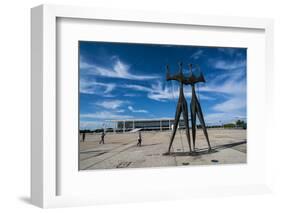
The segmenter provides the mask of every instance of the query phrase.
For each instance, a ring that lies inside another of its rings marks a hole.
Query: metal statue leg
[[[210,144],[208,135],[204,119],[201,107],[199,102],[196,96],[195,97],[196,109],[198,117],[200,122],[205,136],[208,144],[209,150],[209,151],[211,150],[211,146]]]
[[[181,102],[183,101],[179,98],[177,105],[177,108],[175,116],[175,120],[173,130],[172,135],[170,139],[170,145],[169,143],[168,153],[170,153],[170,150],[175,136],[177,129],[177,128],[179,121],[182,110]]]
[[[183,99],[182,106],[183,115],[185,126],[186,134],[188,141],[189,149],[191,153],[192,151],[191,144],[190,133],[189,128],[188,113],[188,107],[187,103],[185,99]]]
[[[191,113],[191,117],[192,131],[192,135],[193,147],[193,151],[195,151],[195,147],[196,135],[196,106],[195,99],[192,95],[191,104],[190,102]]]

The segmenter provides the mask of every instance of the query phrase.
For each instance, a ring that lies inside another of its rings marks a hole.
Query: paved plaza
[[[138,148],[137,144],[138,132],[134,133],[107,133],[105,136],[105,144],[99,144],[101,134],[93,133],[86,134],[85,142],[80,142],[80,170],[106,169],[127,168],[135,168],[173,166],[213,165],[222,164],[228,164],[247,163],[247,155],[246,130],[238,129],[208,129],[210,141],[213,150],[210,154],[207,149],[208,147],[203,133],[201,129],[197,130],[196,142],[197,154],[190,155],[186,136],[185,135],[185,130],[178,130],[171,151],[171,155],[163,155],[168,149],[171,131],[156,131],[142,132],[142,146]]]

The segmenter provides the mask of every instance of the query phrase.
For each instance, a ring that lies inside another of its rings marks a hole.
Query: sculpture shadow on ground
[[[242,141],[230,143],[219,145],[212,147],[212,150],[210,151],[206,148],[196,149],[196,151],[194,152],[175,152],[165,153],[162,155],[179,156],[198,156],[210,154],[216,153],[222,150],[230,148],[244,144],[245,144],[248,142],[245,140]]]
[[[159,143],[155,143],[153,144],[143,144],[141,145],[142,147],[151,146],[159,145]]]

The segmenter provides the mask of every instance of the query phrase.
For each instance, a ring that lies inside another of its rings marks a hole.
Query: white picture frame
[[[109,193],[109,186],[104,185],[107,189],[104,195],[95,194],[91,195],[82,192],[78,195],[74,193],[65,195],[58,192],[61,168],[58,164],[59,154],[57,140],[58,136],[57,127],[57,102],[57,90],[59,82],[57,78],[57,22],[59,18],[108,21],[142,23],[151,23],[155,25],[176,26],[196,26],[210,28],[222,28],[240,30],[246,29],[262,31],[264,44],[264,66],[260,74],[266,76],[264,91],[266,103],[253,113],[265,112],[265,106],[272,116],[271,108],[274,103],[270,92],[273,87],[272,83],[273,75],[273,21],[269,19],[205,16],[199,15],[155,13],[143,11],[127,11],[107,9],[66,6],[43,5],[31,9],[31,32],[32,80],[31,127],[32,131],[31,138],[31,200],[33,204],[45,208],[50,207],[84,205],[107,203],[149,200],[161,200],[205,196],[262,193],[270,191],[271,182],[270,161],[266,160],[269,152],[260,157],[265,161],[259,172],[266,174],[251,185],[246,181],[238,181],[231,184],[224,183],[216,185],[203,184],[199,187],[191,187],[182,183],[182,187],[174,186],[161,181],[155,188],[151,187],[152,191],[146,194],[137,188],[123,191],[121,197],[117,191]],[[264,120],[266,128],[263,144],[268,148],[272,130],[266,125],[269,120]],[[137,178],[144,170],[128,170],[121,175],[131,175]],[[163,171],[168,172],[172,169],[166,168],[160,171],[156,169],[150,169],[150,174],[161,177]],[[117,172],[106,171],[107,177],[113,179]],[[187,175],[186,168],[171,171]],[[171,173],[162,179],[174,178]],[[236,168],[227,167],[225,172]],[[212,172],[219,172],[219,167]],[[92,175],[84,172],[83,176]],[[99,177],[104,175],[100,170]],[[124,188],[133,188],[129,185]],[[252,87],[250,93],[254,92]],[[257,82],[262,80],[257,78]],[[266,119],[271,119],[269,115]]]

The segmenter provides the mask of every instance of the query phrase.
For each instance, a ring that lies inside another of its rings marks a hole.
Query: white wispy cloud
[[[228,100],[225,101],[221,103],[219,103],[213,106],[213,109],[219,112],[223,112],[227,113],[236,112],[240,110],[245,108],[246,106],[246,100],[245,96],[239,97],[233,97]]]
[[[151,90],[151,88],[149,87],[144,86],[140,85],[130,84],[123,84],[125,85],[120,85],[123,87],[128,89],[132,89],[137,91],[146,92],[150,92]]]
[[[223,95],[217,100],[222,100],[223,97],[223,101],[221,101],[212,106],[212,110],[215,112],[213,115],[212,119],[217,121],[220,120],[233,120],[237,115],[241,116],[245,116],[246,106],[246,80],[245,76],[246,68],[246,60],[242,60],[238,61],[229,62],[223,61],[217,61],[214,65],[213,63],[214,68],[222,69],[226,72],[214,78],[211,82],[201,87],[200,91],[208,93],[213,93]],[[227,70],[235,71],[233,72],[227,72]]]
[[[176,94],[174,92],[172,88],[173,87],[166,86],[168,85],[164,85],[159,81],[154,84],[151,85],[151,89],[149,93],[148,94],[148,98],[159,101],[171,100],[174,99]]]
[[[140,96],[140,94],[132,93],[126,93],[122,95],[125,97],[136,97]]]
[[[80,69],[87,71],[84,73],[91,75],[103,76],[104,77],[117,78],[135,80],[148,80],[155,79],[159,78],[159,76],[153,75],[147,75],[133,74],[135,71],[131,69],[129,65],[122,61],[117,57],[113,57],[114,60],[109,62],[110,64],[109,66],[105,67],[106,66],[101,66],[94,63],[85,62],[83,58],[81,58],[80,65]]]
[[[128,101],[118,100],[104,100],[106,101],[97,102],[96,105],[100,106],[107,109],[116,109],[120,107],[125,104],[129,103]]]
[[[246,108],[246,79],[241,79],[231,78],[226,80],[221,83],[218,82],[210,84],[207,86],[203,86],[200,90],[202,93],[207,92],[207,94],[215,93],[224,99],[225,100],[221,102],[216,104],[211,108],[217,112],[231,113],[238,112]]]
[[[107,83],[97,82],[94,80],[89,81],[91,80],[80,79],[80,93],[89,94],[108,94],[113,91],[116,86],[116,84],[112,83]]]
[[[104,119],[108,120],[113,119],[126,119],[133,118],[133,116],[127,115],[119,114],[115,112],[103,111],[99,111],[101,112],[91,113],[82,114],[81,113],[80,118],[95,119]]]
[[[146,92],[148,98],[153,100],[160,101],[176,100],[178,98],[179,94],[179,86],[172,86],[175,84],[165,84],[165,85],[161,82],[160,81],[156,81],[148,87],[149,86],[135,85],[123,85],[124,88],[127,88],[142,92]],[[190,88],[185,87],[184,89],[184,93],[186,97],[191,97],[191,93]],[[200,99],[206,100],[210,100],[214,98],[211,97],[203,94],[200,94]]]
[[[234,72],[226,72],[226,71],[219,74],[208,81],[200,87],[200,91],[205,92],[213,92],[226,94],[233,95],[238,95],[245,94],[246,92],[246,80],[245,76],[246,70],[246,64],[242,61],[236,63],[232,63],[228,64],[229,63],[220,61],[219,64],[225,64],[225,66],[219,65],[225,69],[228,67],[234,69]],[[214,68],[216,68],[217,64],[214,64]]]
[[[227,79],[227,80],[220,82],[210,83],[206,85],[201,86],[200,89],[201,92],[209,92],[226,94],[233,95],[240,95],[245,93],[246,91],[246,84],[245,79],[240,80],[240,81],[233,79]]]
[[[246,66],[246,60],[234,60],[230,61],[224,60],[211,60],[210,62],[212,67],[214,67],[216,69],[222,70],[226,70],[231,71],[243,68],[247,67]]]
[[[143,109],[135,109],[131,106],[128,106],[128,108],[131,112],[138,113],[148,113],[148,111]]]
[[[191,59],[197,60],[198,59],[202,56],[204,51],[201,49],[198,50],[191,55],[190,58]]]
[[[142,92],[146,92],[148,98],[153,100],[162,101],[170,100],[174,98],[172,88],[167,86],[167,85],[164,86],[160,81],[156,81],[156,82],[152,84],[149,86],[144,86],[140,85],[130,84],[123,85],[124,88],[132,89],[138,91]]]

